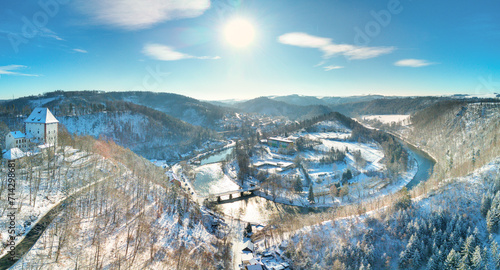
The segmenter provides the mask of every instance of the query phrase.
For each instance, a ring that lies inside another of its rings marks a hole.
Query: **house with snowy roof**
[[[57,145],[58,133],[58,125],[59,121],[53,115],[48,108],[35,108],[28,118],[24,121],[25,127],[25,133],[18,131],[9,132],[5,139],[6,150],[18,148],[24,151],[27,151],[31,145]]]
[[[58,124],[59,122],[50,111],[48,108],[35,108],[28,118],[24,121],[25,123],[25,129],[26,133],[32,136],[31,140],[36,141],[40,144],[57,145]]]
[[[6,137],[5,140],[6,149],[18,148],[23,150],[27,148],[27,144],[28,144],[26,137],[26,136],[23,132],[19,131],[12,131],[14,132],[9,132]]]

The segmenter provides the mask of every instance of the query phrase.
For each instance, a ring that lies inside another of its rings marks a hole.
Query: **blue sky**
[[[177,93],[201,99],[244,99],[267,95],[283,95],[294,94],[324,96],[343,96],[369,94],[402,95],[488,94],[500,91],[500,2],[488,0],[468,1],[393,0],[313,1],[283,0],[265,1],[225,0],[216,1],[202,0],[183,1],[173,0],[45,0],[3,1],[0,13],[0,100],[57,90],[156,91]],[[242,18],[251,24],[255,31],[255,38],[248,46],[241,48],[233,46],[224,38],[224,27],[235,18]]]

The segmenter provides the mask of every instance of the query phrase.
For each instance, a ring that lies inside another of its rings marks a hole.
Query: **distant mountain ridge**
[[[179,159],[181,155],[203,147],[208,142],[216,140],[219,136],[213,130],[188,123],[158,110],[128,101],[123,101],[129,97],[134,100],[139,97],[132,95],[128,96],[124,93],[106,93],[94,91],[64,92],[58,91],[38,96],[25,97],[3,103],[0,110],[1,119],[9,122],[10,128],[19,127],[23,120],[33,107],[41,106],[48,107],[60,122],[71,133],[81,135],[90,135],[96,137],[102,136],[113,140],[119,144],[147,158],[151,158],[172,160]],[[196,100],[176,95],[175,99],[178,103],[179,113],[184,113],[193,107],[204,108]],[[214,113],[213,121],[219,121],[218,114]],[[152,94],[145,93],[146,98]],[[207,106],[208,111],[211,106]]]
[[[353,96],[340,97],[330,96],[325,97],[309,96],[305,96],[294,94],[295,95],[280,96],[272,97],[272,99],[290,104],[304,106],[317,105],[321,105],[328,106],[348,103],[368,101],[385,98],[387,97],[380,95]]]
[[[377,99],[380,96],[354,97],[341,98],[331,97],[319,98],[308,96],[306,97],[293,95],[282,97],[261,97],[239,103],[232,106],[234,110],[249,113],[253,113],[274,116],[285,116],[292,120],[301,120],[332,112],[338,112],[351,117],[357,117],[362,115],[379,114],[411,114],[428,107],[438,102],[453,99],[449,97],[385,97]],[[327,101],[333,103],[327,105]],[[309,105],[297,105],[299,104],[311,104]]]
[[[217,124],[217,122],[223,119],[224,115],[234,111],[230,108],[217,106],[209,103],[185,96],[169,93],[143,92],[139,91],[117,92],[91,91],[55,91],[41,95],[24,97],[13,100],[5,101],[2,105],[9,108],[14,108],[23,113],[34,107],[41,106],[46,106],[58,110],[58,114],[71,114],[79,110],[84,111],[100,111],[100,108],[104,108],[107,102],[124,101],[148,107],[165,113],[191,124],[210,128],[214,128]]]

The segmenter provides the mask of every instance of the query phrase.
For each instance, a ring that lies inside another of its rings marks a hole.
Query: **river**
[[[304,207],[286,205],[272,202],[261,197],[254,196],[240,200],[236,200],[221,204],[222,211],[227,215],[245,222],[249,222],[255,224],[265,223],[277,215],[285,213],[308,214],[306,213],[324,211],[324,208]],[[50,210],[46,215],[37,222],[26,236],[16,247],[16,251],[17,255],[14,261],[9,260],[9,255],[0,258],[0,269],[8,269],[32,247],[50,224],[55,217],[64,210],[67,204],[80,194],[89,190],[90,186],[69,197]],[[431,157],[424,152],[409,144],[402,142],[414,155],[418,164],[418,170],[414,177],[406,186],[409,190],[419,183],[428,179],[432,173],[435,162]],[[200,160],[201,165],[216,163],[223,160],[232,153],[233,148],[228,148]],[[217,179],[208,179],[207,182],[217,181]]]
[[[200,160],[200,165],[204,165],[214,163],[220,162],[224,160],[230,155],[231,155],[233,151],[233,147],[228,147],[230,148],[223,149],[223,150],[210,155]]]
[[[427,181],[432,174],[434,166],[436,162],[428,154],[417,148],[412,145],[405,142],[401,142],[406,146],[407,150],[413,153],[418,165],[418,170],[413,178],[406,186],[408,190],[409,190],[416,186],[421,182]]]

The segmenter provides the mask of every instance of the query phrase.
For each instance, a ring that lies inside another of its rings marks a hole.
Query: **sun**
[[[224,36],[227,42],[232,46],[238,48],[242,48],[246,47],[252,43],[255,37],[255,31],[254,27],[248,20],[241,18],[236,18],[231,20],[225,25],[224,30]]]

